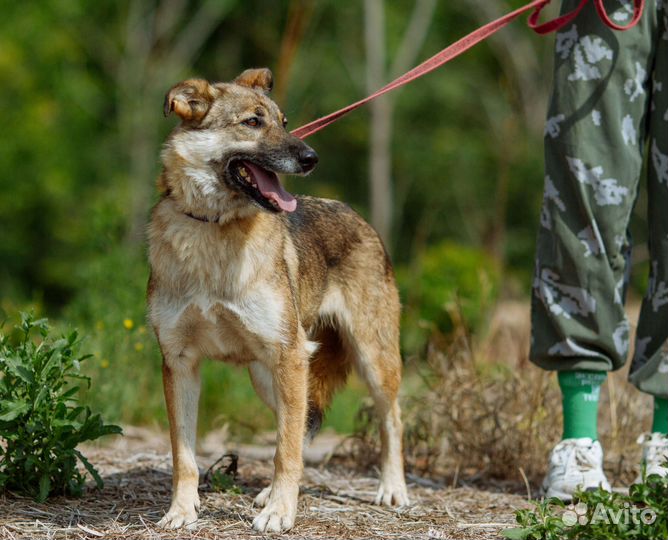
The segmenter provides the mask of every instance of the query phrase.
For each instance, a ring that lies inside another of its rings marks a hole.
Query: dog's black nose
[[[298,160],[301,167],[304,172],[307,172],[313,169],[318,162],[319,159],[317,154],[312,148],[307,148],[299,152]]]

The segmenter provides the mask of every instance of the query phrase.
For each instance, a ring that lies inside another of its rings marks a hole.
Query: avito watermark
[[[650,525],[656,521],[657,515],[653,509],[645,507],[640,508],[627,502],[621,508],[617,509],[609,508],[604,504],[599,502],[595,507],[590,517],[588,504],[582,503],[572,504],[568,506],[562,515],[562,520],[565,525],[569,527],[580,525],[595,524],[599,523],[616,525],[621,524],[628,525],[632,524],[637,525],[643,524]]]

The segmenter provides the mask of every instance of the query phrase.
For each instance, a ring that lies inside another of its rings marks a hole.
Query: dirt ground
[[[91,539],[95,538],[202,539],[228,538],[245,539],[266,537],[252,531],[250,525],[258,510],[252,506],[253,497],[270,481],[273,446],[268,444],[236,445],[224,442],[225,434],[213,433],[202,441],[198,461],[203,472],[224,452],[233,452],[239,455],[239,469],[236,483],[242,493],[218,493],[200,485],[202,507],[199,520],[193,529],[168,532],[156,528],[155,524],[168,508],[170,496],[171,462],[166,435],[135,428],[125,428],[126,435],[108,446],[84,448],[84,453],[102,475],[106,486],[100,491],[89,489],[84,497],[77,499],[57,497],[44,504],[9,494],[0,497],[0,539]],[[499,485],[475,486],[459,478],[424,478],[408,475],[411,506],[397,509],[382,508],[372,504],[377,482],[377,471],[360,474],[336,456],[341,438],[326,433],[319,436],[305,456],[306,466],[300,494],[298,515],[294,529],[282,537],[298,539],[434,538],[451,539],[485,539],[500,538],[499,531],[514,523],[514,509],[526,506],[526,496],[518,493],[520,487]]]

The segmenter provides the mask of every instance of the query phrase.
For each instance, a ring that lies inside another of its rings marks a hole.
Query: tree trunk
[[[394,102],[394,96],[386,94],[370,103],[370,135],[369,176],[371,221],[390,252],[392,247],[392,227],[394,208],[394,196],[391,170],[392,156],[392,133]],[[386,73],[384,0],[365,0],[365,40],[367,59],[366,74],[367,92],[371,93],[386,84],[388,78]],[[437,0],[417,0],[411,18],[403,37],[390,73],[393,78],[412,67],[426,36]]]
[[[371,102],[369,173],[371,222],[387,246],[390,246],[390,232],[392,216],[391,163],[391,122],[392,108],[389,96],[384,96]],[[365,0],[365,39],[367,59],[366,70],[367,93],[371,93],[385,84],[385,21],[383,0]]]

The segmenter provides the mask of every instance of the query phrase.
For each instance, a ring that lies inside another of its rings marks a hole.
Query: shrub
[[[492,258],[481,250],[445,242],[429,248],[416,259],[414,266],[397,269],[397,279],[405,307],[402,325],[402,339],[404,350],[409,353],[413,353],[424,344],[428,337],[435,332],[448,334],[458,327],[463,326],[472,331],[479,330],[485,321],[485,315],[497,297],[500,280],[500,270]]]
[[[51,494],[81,495],[86,477],[77,467],[79,461],[90,474],[98,487],[102,487],[102,481],[96,470],[76,448],[79,443],[96,439],[103,435],[121,433],[119,426],[105,424],[99,414],[92,414],[90,408],[76,403],[80,380],[89,386],[90,380],[80,374],[80,363],[89,357],[79,353],[80,342],[76,330],[56,340],[50,337],[47,319],[34,320],[33,315],[21,314],[21,323],[12,335],[0,334],[0,488],[25,493],[42,502]],[[32,339],[35,331],[39,333],[38,340]]]

